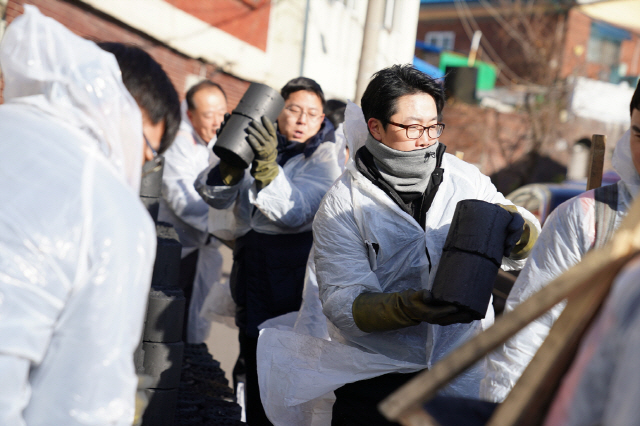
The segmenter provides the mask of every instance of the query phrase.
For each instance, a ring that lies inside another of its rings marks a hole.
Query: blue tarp
[[[417,48],[427,52],[436,53],[441,53],[443,49],[437,46],[420,41],[416,41],[415,46]]]
[[[439,68],[432,65],[421,59],[414,56],[413,60],[413,64],[415,68],[421,71],[435,79],[440,79],[445,75]]]
[[[616,41],[631,40],[631,35],[628,31],[623,29],[604,22],[598,21],[594,21],[591,28],[592,34],[593,34],[602,38],[608,39]]]

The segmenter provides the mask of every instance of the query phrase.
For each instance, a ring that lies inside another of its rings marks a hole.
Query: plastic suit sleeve
[[[19,280],[13,273],[5,271],[0,278],[0,293],[2,297],[2,325],[0,325],[0,375],[3,379],[0,388],[0,425],[26,425],[22,412],[28,403],[31,392],[29,377],[30,366],[41,362],[47,349],[55,324],[55,319],[59,316],[65,295],[63,291],[56,295],[40,289],[26,280]],[[11,254],[15,262],[23,267],[28,267],[27,257],[21,256],[17,251]]]
[[[345,197],[333,197],[329,194],[317,214],[313,225],[316,273],[319,287],[319,294],[323,307],[323,312],[334,325],[347,335],[360,336],[367,334],[359,329],[354,322],[352,311],[353,302],[358,295],[364,292],[383,292],[380,284],[368,261],[367,246],[363,244],[356,224],[350,212],[350,207],[340,202]],[[331,189],[341,191],[348,191],[345,186],[341,185]]]
[[[189,144],[193,145],[192,136],[183,130],[178,133],[175,141],[164,155],[166,160],[163,173],[162,194],[170,209],[183,221],[199,231],[206,232],[209,207],[194,187],[194,183],[200,170],[194,170],[193,163],[185,149],[190,148]],[[182,140],[186,138],[192,140]]]
[[[288,228],[297,228],[309,223],[313,220],[322,199],[331,186],[341,173],[333,143],[325,142],[319,146],[315,153],[309,158],[301,172],[288,174],[280,167],[279,173],[271,183],[258,192],[255,183],[251,188],[249,194],[249,201],[254,205],[269,219],[281,227]]]
[[[248,190],[252,182],[252,178],[247,171],[241,181],[234,185],[230,186],[226,186],[220,181],[220,185],[211,185],[208,181],[210,174],[219,174],[219,169],[217,164],[212,165],[201,172],[198,176],[194,184],[194,188],[206,203],[215,209],[223,210],[231,207],[238,197],[241,192]]]
[[[22,412],[27,404],[29,399],[30,388],[28,385],[29,361],[23,358],[10,355],[0,354],[0,375],[4,383],[0,387],[0,423],[6,425],[23,426],[25,423],[22,417]]]
[[[541,289],[565,271],[579,262],[590,246],[594,236],[589,234],[589,230],[593,228],[593,198],[581,197],[566,202],[553,211],[547,220],[526,264],[515,283],[506,302],[505,311],[511,311],[519,304]],[[508,341],[485,358],[487,365],[487,375],[481,383],[480,398],[500,403],[506,397],[548,334],[551,327],[563,310],[566,302],[562,302],[531,323]]]

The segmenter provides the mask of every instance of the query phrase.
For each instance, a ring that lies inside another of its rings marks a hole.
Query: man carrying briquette
[[[375,73],[361,100],[364,117],[359,133],[365,144],[355,151],[354,162],[328,192],[320,206],[313,225],[316,269],[320,296],[332,340],[363,351],[362,359],[369,357],[376,362],[358,362],[351,365],[336,365],[332,377],[340,377],[342,386],[334,390],[336,398],[333,408],[332,425],[392,425],[378,411],[375,405],[421,370],[429,368],[449,351],[491,323],[493,313],[490,305],[484,321],[474,321],[455,306],[433,302],[430,292],[457,202],[471,198],[504,205],[512,214],[512,222],[523,223],[521,215],[526,219],[526,227],[539,229],[536,219],[524,209],[514,207],[476,167],[445,153],[445,147],[438,140],[445,127],[440,121],[444,100],[442,88],[438,82],[409,65],[395,65]],[[451,387],[449,393],[476,398],[482,373],[477,365]],[[520,269],[525,262],[503,257],[503,269]],[[507,236],[504,252],[514,257],[525,254],[512,251],[516,241]],[[351,135],[357,132],[347,126],[344,134]],[[381,354],[387,360],[381,368]],[[514,228],[511,235],[521,232]]]
[[[3,183],[0,187],[0,396],[0,425],[131,425],[134,419],[137,379],[132,355],[140,340],[156,248],[155,224],[139,199],[141,164],[172,144],[179,118],[178,96],[160,65],[139,48],[124,48],[126,59],[121,62],[92,42],[79,37],[52,19],[44,16],[33,6],[25,5],[25,13],[10,24],[0,47],[0,62],[5,80],[4,104],[0,106],[0,177]]]
[[[334,143],[334,127],[324,116],[324,94],[319,84],[312,79],[300,77],[289,81],[280,91],[286,103],[275,124],[265,117],[259,122],[252,122],[248,130],[247,140],[254,152],[255,158],[248,172],[221,161],[219,165],[206,170],[200,175],[196,186],[203,199],[215,209],[230,211],[228,228],[236,237],[234,249],[234,262],[230,279],[232,294],[237,305],[236,322],[239,328],[240,354],[244,355],[246,372],[246,404],[247,422],[252,425],[270,425],[261,403],[257,376],[256,353],[258,338],[258,325],[267,320],[300,309],[306,265],[312,242],[311,225],[321,199],[341,172]]]
[[[165,154],[165,162],[162,185],[162,198],[160,203],[159,220],[173,224],[182,245],[182,259],[180,267],[180,285],[185,295],[186,303],[183,339],[189,343],[202,343],[207,338],[210,327],[210,321],[200,316],[202,305],[212,285],[221,279],[222,257],[219,251],[220,241],[208,233],[209,207],[193,187],[199,172],[220,161],[211,149],[216,140],[216,133],[224,119],[228,107],[226,96],[221,86],[209,80],[203,80],[190,88],[187,92],[185,101],[186,109],[175,141]]]

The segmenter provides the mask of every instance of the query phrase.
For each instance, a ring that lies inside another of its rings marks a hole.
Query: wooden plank
[[[410,410],[404,413],[401,418],[398,419],[398,423],[399,423],[403,426],[440,426],[439,423],[420,407],[420,409]]]
[[[601,186],[603,173],[606,140],[606,136],[595,134],[592,137],[592,143],[590,153],[589,169],[587,176],[587,190],[597,188]]]
[[[423,402],[435,396],[437,391],[462,372],[503,343],[532,321],[562,300],[584,291],[593,281],[594,277],[613,277],[628,260],[640,251],[640,197],[632,205],[620,227],[612,239],[603,248],[587,253],[579,264],[571,268],[543,289],[525,301],[514,310],[505,314],[489,329],[466,342],[438,363],[429,371],[424,372],[417,376],[380,403],[379,409],[388,420],[396,421],[408,410],[418,409]]]

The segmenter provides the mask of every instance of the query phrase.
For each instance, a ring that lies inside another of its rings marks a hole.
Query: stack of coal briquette
[[[185,346],[175,419],[175,426],[239,426],[247,424],[241,421],[241,407],[237,404],[233,391],[229,386],[219,362],[213,359],[208,350],[206,344],[190,344],[186,343]]]

